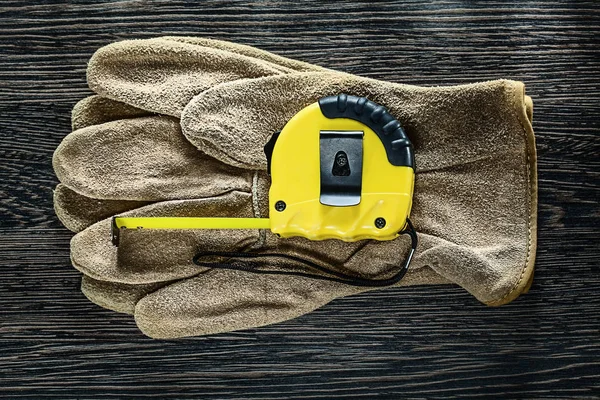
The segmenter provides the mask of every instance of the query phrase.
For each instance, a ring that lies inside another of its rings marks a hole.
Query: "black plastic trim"
[[[387,109],[363,97],[359,97],[345,94],[336,95],[323,98],[318,101],[321,111],[325,117],[332,119],[337,118],[349,118],[363,123],[373,130],[377,134],[384,146],[389,161],[392,165],[399,166],[407,166],[415,169],[414,152],[412,144],[398,120],[388,113]]]
[[[276,131],[272,136],[266,144],[265,143],[264,150],[267,160],[267,171],[268,175],[271,175],[271,165],[272,155],[274,148],[276,142],[281,132],[282,131]]]

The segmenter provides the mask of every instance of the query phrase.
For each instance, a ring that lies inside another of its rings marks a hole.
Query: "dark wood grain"
[[[178,397],[209,398],[460,398],[600,398],[600,72],[600,5],[595,1],[391,1],[387,2],[263,1],[42,1],[1,1],[0,6],[0,301],[0,395],[6,398]],[[79,291],[79,274],[69,266],[69,234],[53,214],[51,195],[56,182],[51,166],[52,151],[69,131],[71,106],[89,93],[85,83],[85,63],[96,48],[120,39],[153,37],[166,34],[204,36],[254,45],[280,54],[353,73],[400,82],[428,85],[448,85],[502,77],[523,80],[535,102],[534,121],[539,157],[539,241],[536,276],[529,294],[501,308],[485,308],[462,290],[452,287],[412,288],[379,291],[339,300],[299,319],[264,328],[209,337],[170,341],[151,340],[141,335],[130,317],[104,310],[88,302]]]

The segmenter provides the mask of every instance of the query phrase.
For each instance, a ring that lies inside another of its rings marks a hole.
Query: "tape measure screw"
[[[280,200],[275,203],[275,207],[276,211],[280,212],[284,211],[286,207],[286,203],[284,201]]]
[[[340,152],[336,157],[336,162],[339,167],[343,167],[347,165],[348,164],[348,160],[346,155],[344,152]]]
[[[375,224],[376,228],[380,229],[384,228],[386,224],[386,220],[384,218],[380,217],[379,217],[375,219]]]

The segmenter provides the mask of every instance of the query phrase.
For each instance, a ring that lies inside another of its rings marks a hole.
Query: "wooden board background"
[[[595,1],[325,1],[109,1],[0,1],[0,364],[0,395],[6,398],[178,397],[209,398],[460,398],[600,398],[600,214],[599,201],[600,131],[600,4]],[[89,93],[85,81],[86,62],[96,48],[120,39],[164,35],[197,35],[240,42],[313,63],[371,77],[423,85],[449,85],[496,78],[522,79],[535,102],[534,120],[539,156],[539,243],[536,276],[530,293],[507,306],[487,309],[461,289],[450,287],[391,289],[340,300],[302,318],[265,328],[210,337],[170,341],[151,340],[141,335],[130,317],[104,310],[88,302],[79,291],[79,274],[69,266],[69,234],[53,214],[51,195],[57,181],[51,169],[52,152],[69,130],[70,108]]]

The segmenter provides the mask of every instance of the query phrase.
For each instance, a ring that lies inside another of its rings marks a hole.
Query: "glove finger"
[[[91,225],[106,218],[137,208],[147,205],[149,202],[121,200],[100,200],[84,196],[70,189],[63,184],[58,184],[54,191],[53,198],[55,212],[59,219],[66,228],[74,232],[79,232]]]
[[[305,314],[338,297],[349,295],[358,292],[358,288],[333,282],[300,277],[276,275],[260,275],[246,272],[229,270],[212,270],[198,276],[165,287],[142,298],[136,305],[134,315],[139,328],[148,336],[155,338],[174,338],[212,334],[256,327],[276,323]]]
[[[520,244],[509,244],[481,247],[477,248],[458,245],[448,241],[424,252],[420,256],[418,262],[431,265],[432,269],[449,280],[461,286],[485,304],[493,306],[505,304],[515,299],[520,294],[527,291],[533,275],[533,268],[521,267],[516,274],[512,271],[506,272],[507,266],[514,268],[515,263],[513,259],[514,254],[523,255]]]
[[[147,284],[128,284],[102,281],[83,275],[81,285],[82,293],[92,302],[104,308],[114,311],[133,315],[135,306],[138,301],[150,293],[171,283],[172,281]]]
[[[514,112],[513,98],[523,84],[505,81],[496,81],[462,86],[425,88],[395,84],[339,73],[320,72],[291,74],[225,83],[199,94],[186,107],[181,118],[183,133],[197,148],[210,155],[234,166],[253,169],[266,169],[263,147],[273,133],[282,129],[290,118],[303,108],[325,96],[347,93],[366,97],[384,106],[401,121],[414,146],[419,171],[444,168],[477,159],[495,152],[513,152],[514,135],[519,134],[522,143],[522,131]],[[523,104],[522,94],[520,99],[514,99]]]
[[[226,270],[211,270],[195,277],[169,285],[147,295],[136,304],[134,315],[138,326],[145,335],[155,338],[174,338],[221,333],[273,324],[295,318],[319,308],[334,299],[358,293],[367,289],[334,282],[287,275],[263,275],[240,271]],[[417,271],[408,273],[402,282],[406,285],[435,282],[438,277],[431,269],[424,268]]]
[[[237,170],[201,153],[187,141],[180,131],[179,121],[175,118],[162,116],[154,116],[114,121],[81,129],[71,133],[63,140],[54,153],[53,164],[57,176],[61,182],[73,190],[85,196],[100,199],[151,201],[205,197],[238,189],[248,191],[252,177],[252,172],[245,170]]]
[[[121,230],[118,248],[113,245],[111,239],[111,219],[105,219],[75,235],[71,241],[71,260],[74,267],[86,275],[98,280],[134,284],[147,284],[184,278],[200,273],[203,269],[193,264],[192,259],[199,249],[204,248],[216,251],[243,251],[255,245],[259,239],[259,230],[154,230],[150,229],[132,230]],[[252,194],[234,191],[223,195],[202,199],[167,201],[153,204],[123,213],[122,216],[230,217],[254,217]]]
[[[288,73],[292,71],[298,72],[321,71],[327,70],[326,68],[300,61],[280,56],[254,47],[226,41],[216,40],[197,37],[181,37],[165,36],[160,39],[192,44],[199,46],[227,51],[268,62],[283,72]]]
[[[117,42],[101,48],[93,55],[88,64],[87,75],[88,84],[93,91],[106,97],[121,101],[146,110],[178,117],[185,106],[194,95],[221,83],[241,79],[254,78],[290,72],[295,70],[259,59],[221,49],[206,47],[184,41],[179,41],[156,38],[157,39],[131,40]]]
[[[132,106],[125,103],[113,100],[97,95],[93,95],[79,101],[74,107],[72,111],[72,129],[73,131],[95,125],[99,125],[108,122],[124,119],[129,119],[154,115],[152,113]]]

